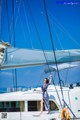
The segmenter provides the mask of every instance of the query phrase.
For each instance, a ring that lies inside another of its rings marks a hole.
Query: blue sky
[[[42,43],[44,50],[52,50],[52,46],[46,16],[44,7],[43,0],[13,0],[13,7],[12,6],[12,0],[2,0],[1,3],[0,8],[1,12],[0,19],[1,26],[0,27],[0,39],[4,40],[5,42],[9,42],[14,46],[18,48],[23,48],[38,49],[42,49],[38,36],[38,34]],[[77,0],[68,0],[65,4],[64,2],[66,1],[62,0],[46,0],[46,5],[49,17],[51,31],[53,39],[55,50],[68,49],[79,49],[80,47],[80,2],[77,1],[77,4],[76,1]],[[41,85],[43,81],[43,78],[47,77],[50,74],[44,74],[44,68],[47,66],[37,66],[39,67],[34,67],[19,69],[17,69],[17,86],[25,86],[25,87]],[[0,88],[10,87],[14,87],[16,86],[14,70],[1,70],[0,73]],[[80,68],[78,67],[74,67],[76,68],[65,70],[60,72],[60,77],[65,81],[67,75],[67,83],[74,83],[79,81],[80,73]],[[55,79],[55,83],[58,83],[58,79],[56,75]],[[13,20],[14,22],[14,31],[13,28]],[[14,43],[14,35],[15,37],[15,46]],[[13,8],[14,6],[14,14],[13,12]],[[71,2],[75,4],[72,5]],[[37,28],[37,32],[36,33],[36,28]],[[37,81],[41,80],[40,81],[40,82]],[[31,14],[30,12],[31,9]],[[31,15],[32,13],[32,17]],[[35,22],[35,26],[34,24]]]

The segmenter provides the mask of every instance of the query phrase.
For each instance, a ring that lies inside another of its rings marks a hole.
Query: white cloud
[[[0,74],[3,75],[8,76],[12,76],[14,74],[11,72],[1,72]]]

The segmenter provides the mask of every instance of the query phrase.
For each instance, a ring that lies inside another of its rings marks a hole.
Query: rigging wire
[[[22,3],[25,15],[26,23],[27,28],[29,33],[29,39],[31,44],[32,50],[34,48],[32,42],[31,36],[30,33],[31,33],[29,25],[28,18],[26,13],[25,4],[24,6],[24,1],[22,0]]]
[[[43,54],[47,65],[49,70],[50,70],[49,66],[45,52],[40,38],[39,33],[37,29],[35,21],[32,13],[31,8],[29,4],[28,0],[26,0],[27,5],[29,9],[33,22],[37,35],[42,49],[43,50]],[[50,73],[51,75],[51,70]]]
[[[21,29],[23,33],[25,42],[26,42],[26,46],[27,45],[26,38],[26,33],[23,26],[24,26],[21,18],[20,10],[18,8],[18,13],[21,25],[21,28],[23,29]],[[26,12],[23,0],[21,0],[21,2],[22,4],[20,5],[23,5],[24,12],[26,17],[26,24],[28,28],[29,33],[29,37],[30,35],[30,31],[27,18]],[[32,48],[33,48],[31,37],[30,38],[30,40]],[[18,7],[18,3],[17,1],[17,5]]]
[[[52,24],[54,30],[58,41],[59,41],[60,46],[62,50],[64,49],[62,43],[60,41],[58,33],[56,29],[55,25]],[[51,19],[51,21],[52,21],[52,20]]]
[[[59,80],[60,86],[62,97],[64,99],[62,88],[61,81],[60,80],[60,76],[57,63],[56,55],[54,45],[51,31],[49,19],[47,10],[45,0],[43,0],[43,2],[45,10],[47,21],[50,35],[52,46],[54,57],[57,70]],[[59,95],[60,94],[57,94],[60,102],[61,108],[62,106],[61,101]],[[57,91],[56,90],[56,92],[57,92]]]
[[[32,17],[33,23],[35,27],[38,37],[39,40],[42,48],[43,52],[46,62],[46,63],[48,66],[49,69],[49,65],[47,61],[47,60],[44,49],[43,50],[43,46],[40,38],[39,35],[36,25],[34,20],[30,6],[28,2],[28,0],[26,0],[28,6],[30,10],[30,13]],[[58,98],[60,102],[60,105],[61,103],[58,92],[55,86],[56,85],[54,85]],[[51,71],[50,72],[51,74]],[[62,105],[61,104],[61,106],[62,106]]]
[[[12,11],[12,22],[10,26],[10,32],[12,27],[13,30],[13,21],[16,10],[16,5],[15,3],[14,10],[14,15]],[[15,20],[14,29],[15,30],[17,24],[18,16],[17,16]],[[18,8],[18,12],[20,10],[21,2],[21,0],[20,0],[19,7]],[[15,33],[12,34],[11,43],[12,43],[13,38],[13,34]],[[17,3],[18,1],[19,0],[14,1]]]
[[[13,17],[14,17],[13,12],[12,12],[12,20],[11,20],[11,23],[9,24],[10,27],[9,27],[9,31],[8,34],[10,34],[11,31],[13,26]],[[14,9],[14,14],[16,10],[16,5]],[[10,38],[10,40],[12,45],[12,38]],[[8,3],[7,3],[7,6],[8,6]],[[12,37],[14,36],[12,35]],[[9,35],[8,35],[9,36]]]
[[[15,23],[14,18],[14,0],[12,0],[12,8],[13,20],[13,37],[14,43],[14,47],[16,46],[15,35],[14,23],[15,25],[14,21]],[[14,74],[13,78],[16,83],[16,87],[15,85],[16,89],[17,92],[17,70],[15,68],[13,72],[14,73],[13,76]]]
[[[9,20],[8,7],[8,1],[6,0],[6,10],[7,16],[8,20],[7,18],[8,24],[8,38],[10,43],[11,45],[11,43],[10,30]]]
[[[2,36],[3,32],[4,21],[4,17],[5,15],[3,11],[4,11],[4,7],[3,0],[1,0],[2,2],[1,7],[1,11],[0,9],[1,14],[0,17],[1,15],[0,23],[1,31],[0,29],[1,33],[0,37],[1,35],[0,40],[2,43],[2,38],[3,34]]]
[[[15,16],[14,11],[14,0],[12,0],[12,8],[13,20],[13,38],[14,48],[16,44],[15,41],[15,30],[14,27],[15,25],[14,16],[15,18],[14,14]]]
[[[2,0],[0,0],[0,42],[1,40],[1,36],[2,28],[1,30],[2,24],[1,26],[2,22]]]
[[[49,14],[53,19],[54,20],[57,22],[54,22],[55,25],[67,35],[79,48],[80,46],[80,44],[72,37],[74,36],[70,36],[72,35],[66,30],[68,29],[65,29],[63,25],[57,20],[55,16],[54,15],[54,19],[51,13],[49,12],[48,11]]]
[[[8,27],[8,38],[11,45],[11,41],[10,32],[10,28],[9,19],[8,8],[8,4],[7,0],[6,1],[6,9],[7,15]],[[13,88],[15,85],[15,79],[14,74],[14,70],[12,70],[13,78]]]
[[[67,34],[69,38],[71,38],[71,40],[74,40],[75,42],[75,40],[68,32],[64,27],[63,25],[58,22],[60,21],[57,21],[56,17],[53,18],[52,14],[49,12],[48,12],[51,17],[52,17],[55,22],[53,22],[56,26],[66,34]],[[69,71],[70,67],[70,63],[69,65],[69,68],[67,69],[66,78],[64,82],[66,85],[67,78]],[[80,44],[76,41],[75,43],[80,47]],[[68,50],[69,56],[70,58],[70,54]],[[61,46],[61,42],[59,42],[60,44]],[[51,19],[50,19],[51,21],[53,20]],[[53,29],[55,27],[54,25]],[[58,40],[60,41],[59,38]],[[53,24],[52,23],[52,25],[53,25]],[[57,32],[57,34],[58,34],[58,33]],[[72,37],[70,37],[70,36],[71,36]]]
[[[14,12],[13,17],[14,19],[15,9],[16,8],[18,13],[18,14],[16,18],[14,26],[14,30],[15,30],[17,23],[18,17],[19,17],[22,29],[22,31],[24,36],[25,42],[26,40],[26,35],[25,31],[23,27],[23,25],[20,14],[20,8],[22,4],[21,5],[22,1],[23,0],[20,0],[19,5],[18,4],[18,0],[16,0],[16,6],[14,9]],[[13,40],[13,36],[12,34],[12,38]]]
[[[70,67],[70,63],[69,65],[69,68],[67,69],[66,78],[64,82],[66,85],[67,78],[69,71]],[[60,46],[62,46],[60,41],[59,38],[58,34],[56,30],[56,28],[55,30],[57,35],[58,41],[59,39]],[[69,55],[70,57],[70,54],[68,50]],[[55,27],[56,26],[53,27],[54,29]],[[61,47],[62,49],[64,48],[62,47]],[[53,25],[53,24],[52,23],[52,25]]]
[[[23,23],[21,19],[20,10],[18,8],[18,13],[21,25],[21,28],[23,29],[21,29],[23,33],[24,39],[26,41],[26,35],[25,31],[23,27]],[[18,7],[18,3],[17,1],[17,5]],[[27,43],[28,42],[26,42],[26,43]]]

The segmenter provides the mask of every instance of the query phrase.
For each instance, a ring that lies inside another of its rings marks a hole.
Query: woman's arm
[[[49,84],[52,84],[53,78],[51,74],[49,77]]]

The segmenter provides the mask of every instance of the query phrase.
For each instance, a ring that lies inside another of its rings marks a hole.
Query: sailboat
[[[80,117],[80,113],[79,115],[80,109],[79,110],[80,102],[79,104],[80,98],[80,96],[79,98],[80,92],[80,88],[79,84],[74,85],[76,86],[64,87],[62,87],[63,95],[59,86],[56,86],[56,89],[55,86],[56,85],[50,85],[48,89],[50,105],[51,113],[48,115],[45,110],[42,115],[38,115],[40,114],[40,102],[42,98],[42,93],[38,93],[38,91],[41,91],[41,88],[39,87],[31,89],[31,90],[15,92],[0,94],[0,116],[1,120],[3,119],[8,120],[17,120],[21,119],[22,120],[26,120],[26,118],[29,120],[33,120],[31,119],[38,120],[45,120],[43,119],[50,120],[52,119],[59,120],[61,119],[60,113],[61,115],[62,106],[64,102],[69,109],[70,111],[71,118],[75,118],[75,120]],[[42,51],[37,50],[21,49],[16,48],[12,47],[11,46],[9,43],[6,43],[2,41],[0,44],[0,69],[4,70],[5,69],[10,69],[26,67],[41,65],[46,64],[46,62]],[[59,70],[61,70],[78,66],[80,65],[80,63],[77,62],[77,59],[79,62],[80,56],[80,50],[72,50],[68,51],[64,50],[65,51],[55,51],[57,57],[58,69]],[[54,64],[54,66],[51,67],[45,70],[45,72],[53,71],[57,71],[55,64],[55,60],[53,57],[53,52],[51,51],[45,51],[45,52],[47,59],[48,64]],[[69,62],[73,62],[72,63],[70,67]],[[68,54],[72,54],[70,58]],[[26,53],[28,56],[27,58],[25,55]],[[31,57],[34,56],[36,57]],[[63,98],[64,95],[64,100]],[[21,57],[22,56],[24,57]]]
[[[61,120],[61,113],[64,105],[64,103],[68,110],[69,110],[71,119],[77,120],[75,119],[80,119],[80,96],[80,84],[78,83],[74,85],[68,86],[70,87],[65,87],[60,84],[60,86],[56,86],[54,83],[51,85],[49,85],[48,90],[50,105],[50,114],[46,114],[48,113],[44,110],[42,114],[40,116],[40,102],[42,99],[42,93],[38,91],[42,91],[40,87],[30,89],[32,90],[23,91],[19,91],[7,93],[0,94],[0,119],[3,120],[3,119],[8,120],[50,120]],[[24,49],[20,48],[12,47],[12,45],[3,41],[1,41],[0,44],[0,70],[11,69],[29,67],[33,66],[48,65],[54,65],[46,70],[46,72],[47,72],[57,71],[78,66],[80,65],[79,60],[80,62],[80,49],[66,50],[59,50],[45,51],[33,49]],[[69,64],[73,63],[72,64],[72,65]],[[46,5],[45,8],[46,10]],[[46,14],[47,16],[47,11]]]

